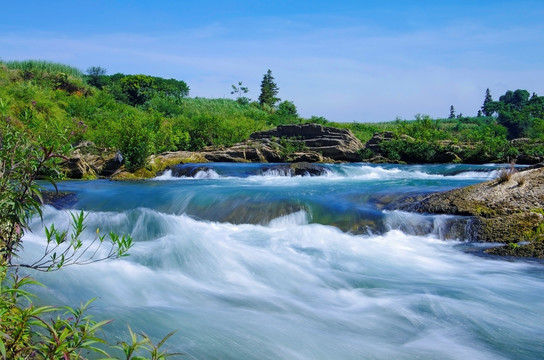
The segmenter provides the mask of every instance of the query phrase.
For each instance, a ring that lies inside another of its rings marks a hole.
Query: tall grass
[[[59,73],[63,73],[67,75],[82,79],[84,78],[84,74],[78,69],[74,67],[68,65],[41,60],[24,60],[22,61],[0,61],[0,64],[4,65],[9,69],[21,70],[27,72],[38,72]]]

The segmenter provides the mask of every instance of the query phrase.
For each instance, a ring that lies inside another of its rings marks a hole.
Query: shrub
[[[503,168],[498,171],[497,176],[497,180],[499,184],[502,183],[508,182],[516,171],[515,166],[516,165],[512,162],[508,168]]]
[[[118,147],[124,159],[125,166],[128,171],[133,172],[145,166],[146,165],[147,157],[152,153],[153,147],[153,133],[147,129],[142,120],[131,117],[129,117],[122,122],[121,126],[118,130],[119,142]]]

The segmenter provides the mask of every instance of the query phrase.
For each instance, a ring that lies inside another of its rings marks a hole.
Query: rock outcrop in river
[[[425,213],[461,215],[469,216],[467,233],[469,240],[483,242],[494,242],[503,243],[508,245],[487,250],[489,254],[544,258],[544,168],[535,168],[522,171],[504,170],[498,174],[497,179],[463,188],[457,189],[442,193],[437,193],[417,198],[408,199],[400,208],[404,210]]]
[[[204,154],[207,160],[215,162],[241,162],[245,161],[256,162],[350,162],[361,161],[360,151],[364,146],[349,130],[323,126],[318,124],[304,124],[300,125],[282,125],[272,130],[253,133],[248,140],[223,150],[212,149]]]

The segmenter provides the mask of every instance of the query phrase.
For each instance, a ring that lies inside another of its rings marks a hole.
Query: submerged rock
[[[72,192],[58,191],[42,191],[41,194],[42,194],[43,204],[52,206],[59,210],[72,208],[77,203],[78,199],[77,194]]]
[[[204,172],[208,172],[212,170],[212,168],[204,165],[190,164],[181,164],[169,168],[172,172],[172,176],[177,177],[196,177],[199,173]]]
[[[260,173],[264,174],[274,172],[286,176],[319,176],[327,174],[328,172],[327,168],[321,165],[305,162],[298,162],[296,163],[275,165],[263,168]]]

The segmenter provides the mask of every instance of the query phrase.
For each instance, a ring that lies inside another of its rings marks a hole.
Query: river
[[[452,217],[411,214],[387,209],[387,204],[402,196],[452,189],[496,177],[496,165],[374,165],[364,164],[324,165],[327,171],[322,176],[289,176],[267,164],[206,164],[194,177],[173,177],[171,171],[153,180],[132,182],[92,181],[59,181],[59,190],[77,194],[64,210],[47,205],[44,210],[44,223],[68,229],[70,210],[84,210],[87,215],[87,228],[82,239],[90,242],[99,227],[101,232],[129,233],[136,240],[129,257],[83,266],[68,267],[54,273],[31,273],[48,287],[37,292],[47,303],[75,305],[96,297],[90,312],[99,319],[116,319],[106,327],[105,336],[113,341],[126,340],[127,325],[158,340],[172,330],[178,330],[165,346],[170,350],[184,352],[188,359],[535,359],[544,357],[544,268],[542,262],[496,258],[482,255],[483,244],[468,244],[464,238],[444,239],[444,226]],[[44,237],[40,219],[33,219],[33,232],[25,235],[22,261],[29,262],[43,251]]]

